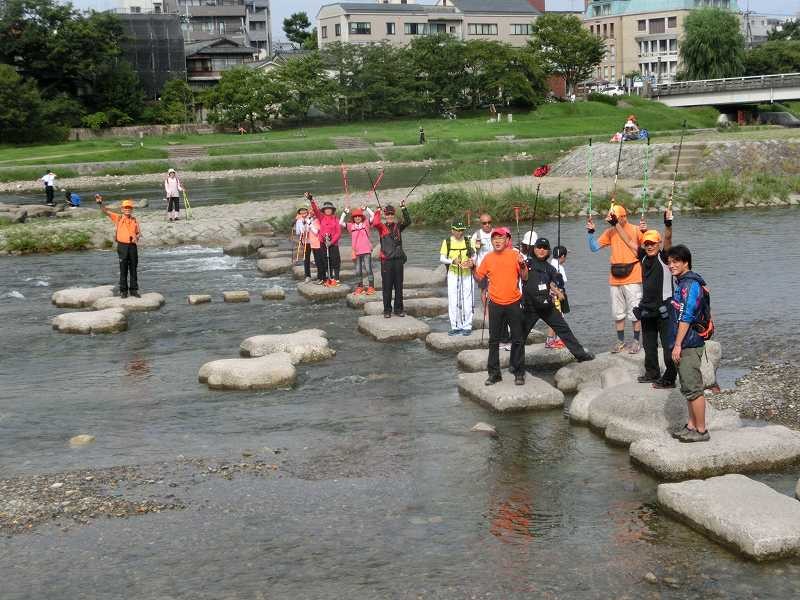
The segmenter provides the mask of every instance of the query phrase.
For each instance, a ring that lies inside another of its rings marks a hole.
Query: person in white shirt
[[[45,189],[46,197],[46,204],[50,206],[54,206],[54,184],[56,176],[52,170],[48,170],[46,174],[39,179],[42,181]]]
[[[564,294],[564,299],[559,302],[559,311],[563,314],[569,313],[569,306],[565,288],[566,288],[567,278],[566,272],[564,267],[567,257],[567,247],[558,244],[553,250],[552,257],[549,262],[558,272],[561,276],[564,286],[563,290]],[[549,349],[558,349],[566,347],[564,342],[557,336],[552,328],[549,328],[545,347]]]
[[[180,193],[184,191],[182,184],[176,173],[175,169],[169,168],[167,176],[164,182],[165,195],[168,204],[167,209],[169,221],[171,222],[179,220],[180,202]]]
[[[488,214],[484,213],[479,216],[480,228],[470,237],[471,245],[475,252],[475,266],[479,266],[483,259],[492,251],[491,238],[491,234],[493,227],[493,222],[492,217]]]

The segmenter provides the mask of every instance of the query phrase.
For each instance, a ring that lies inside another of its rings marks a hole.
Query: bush
[[[617,106],[619,100],[619,96],[613,96],[604,94],[597,92],[592,92],[587,95],[587,100],[591,102],[599,102],[607,104],[613,106]]]
[[[5,249],[10,252],[33,253],[71,251],[88,249],[91,244],[91,235],[87,232],[78,230],[58,231],[38,229],[34,229],[27,225],[23,225],[6,233],[5,238]]]
[[[704,179],[702,182],[690,185],[688,189],[687,198],[689,204],[701,209],[715,209],[733,206],[742,199],[742,195],[743,191],[729,174],[721,174]]]
[[[82,118],[82,122],[84,126],[94,130],[98,130],[109,126],[109,116],[103,111],[99,112],[93,113]]]

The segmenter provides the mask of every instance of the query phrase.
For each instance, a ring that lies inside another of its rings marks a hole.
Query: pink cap
[[[498,236],[496,235],[507,237],[511,239],[512,235],[509,229],[505,227],[498,227],[493,229],[491,233],[491,237]]]

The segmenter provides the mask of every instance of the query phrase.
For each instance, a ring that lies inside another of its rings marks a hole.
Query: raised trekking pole
[[[370,171],[367,169],[365,169],[369,178],[371,186],[371,193],[374,195],[379,209],[381,208],[381,206],[377,191],[377,187],[382,179],[384,174],[383,169],[379,174],[377,180],[373,181]]]
[[[561,228],[561,192],[559,192],[557,200],[557,213],[558,211],[557,220],[557,246],[561,246],[560,240]]]
[[[529,237],[532,237],[534,222],[538,204],[539,194],[541,184],[537,184],[537,186],[534,203],[533,210],[531,216],[530,234]],[[535,243],[535,240],[529,240],[531,241]]]
[[[645,213],[647,209],[648,182],[649,168],[650,144],[650,139],[648,135],[647,144],[645,151],[644,172],[642,194],[641,222],[643,222]]]
[[[590,218],[592,209],[592,140],[593,139],[589,138],[588,155],[588,196],[587,217]]]
[[[618,155],[613,183],[610,206],[612,209],[616,202],[616,191],[621,159],[624,137],[620,138]]]
[[[414,185],[409,191],[404,198],[404,202],[407,201],[410,196],[415,190],[424,180],[430,173],[432,169],[429,167],[427,170]]]
[[[186,190],[183,190],[183,196],[185,208],[186,208],[187,220],[191,220],[192,216],[192,212],[191,205],[189,201],[189,198],[187,193]]]
[[[343,162],[341,165],[341,172],[342,176],[343,186],[345,197],[345,207],[349,209],[350,207],[350,197],[348,176],[348,172],[347,168]]]
[[[513,208],[515,216],[517,238],[518,248],[521,243],[520,228],[519,221],[519,217],[520,207],[514,206]]]
[[[672,184],[667,206],[667,210],[672,210],[673,199],[675,191],[679,164],[682,147],[683,140],[685,135],[686,127],[686,120],[683,121],[682,131],[679,143],[678,153],[676,159],[675,167]]]

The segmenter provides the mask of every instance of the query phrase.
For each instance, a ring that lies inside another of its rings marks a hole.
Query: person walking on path
[[[640,351],[640,337],[641,325],[633,312],[633,308],[639,305],[642,294],[642,269],[638,257],[638,250],[634,251],[630,245],[620,235],[621,230],[626,233],[629,240],[639,246],[642,241],[643,232],[628,222],[626,209],[621,204],[614,204],[609,211],[606,220],[610,227],[601,234],[596,241],[594,237],[595,227],[591,217],[587,221],[588,243],[592,252],[596,252],[607,245],[611,247],[609,280],[612,310],[617,336],[617,342],[612,348],[611,353],[618,353],[626,350],[633,355]],[[627,345],[625,341],[625,319],[631,320],[634,340]]]
[[[539,319],[543,320],[558,336],[573,355],[580,362],[591,360],[595,357],[583,347],[570,329],[557,305],[565,300],[563,279],[560,273],[548,260],[550,253],[550,242],[545,238],[538,238],[533,246],[523,243],[521,247],[522,254],[527,257],[528,277],[523,286],[523,307],[524,319],[523,340],[526,339]]]
[[[419,143],[420,145],[425,144],[426,141],[424,129],[425,128],[421,127],[419,129]]]
[[[358,285],[355,290],[355,295],[365,294],[370,295],[375,295],[373,266],[372,262],[372,244],[370,240],[371,225],[370,223],[374,215],[370,209],[366,207],[351,209],[345,208],[340,218],[340,225],[348,230],[351,237],[352,257],[355,262]],[[348,214],[351,220],[346,221]]]
[[[678,245],[670,248],[667,252],[669,269],[675,280],[675,287],[669,307],[670,325],[670,347],[672,360],[676,364],[680,381],[680,389],[688,404],[688,421],[684,428],[672,435],[682,442],[702,442],[710,440],[705,415],[705,403],[703,379],[701,369],[701,361],[705,348],[705,341],[699,332],[698,324],[703,320],[710,320],[710,314],[704,314],[704,294],[705,282],[701,276],[692,271],[692,256],[690,251],[685,245]]]
[[[112,212],[103,205],[103,199],[100,194],[96,194],[95,199],[102,212],[106,214],[115,225],[115,239],[117,243],[117,252],[119,260],[120,277],[119,282],[119,290],[121,298],[127,298],[129,293],[134,297],[140,298],[137,273],[138,263],[138,251],[137,244],[141,237],[141,233],[138,221],[132,214],[134,205],[133,201],[129,199],[123,200],[121,204],[122,214]]]
[[[338,244],[341,236],[341,229],[334,205],[328,201],[324,202],[321,210],[310,193],[306,191],[306,197],[310,202],[312,214],[320,222],[321,250],[323,260],[326,264],[327,278],[323,285],[334,287],[339,285],[341,258]]]
[[[492,243],[493,251],[485,257],[474,273],[477,282],[488,280],[489,345],[487,386],[493,385],[502,380],[499,357],[500,340],[507,325],[510,329],[511,337],[510,372],[515,376],[515,385],[523,385],[525,381],[524,356],[523,316],[521,306],[520,279],[523,283],[528,277],[528,271],[524,256],[512,247],[510,231],[506,228],[497,228],[492,233]]]
[[[471,270],[474,253],[469,239],[465,239],[466,226],[461,222],[454,222],[451,227],[451,234],[449,238],[443,241],[440,251],[440,262],[448,266],[447,280],[449,316],[451,328],[448,333],[452,336],[460,334],[466,336],[471,335],[474,312],[473,276]]]
[[[372,224],[379,234],[383,302],[384,306],[384,318],[390,318],[393,311],[395,316],[404,317],[403,288],[404,265],[407,258],[402,246],[402,233],[411,223],[410,215],[404,201],[401,199],[402,222],[396,223],[396,209],[391,205],[387,205],[382,211],[380,207],[375,211]],[[386,220],[384,224],[381,219],[382,212]],[[394,311],[392,307],[392,296],[394,296]]]
[[[56,176],[52,170],[48,169],[45,175],[44,175],[39,179],[43,184],[46,196],[46,205],[51,206],[55,205],[54,201],[55,183]]]
[[[174,169],[170,168],[164,182],[165,196],[167,200],[167,211],[169,222],[179,221],[180,205],[180,194],[185,191],[183,186]]]

